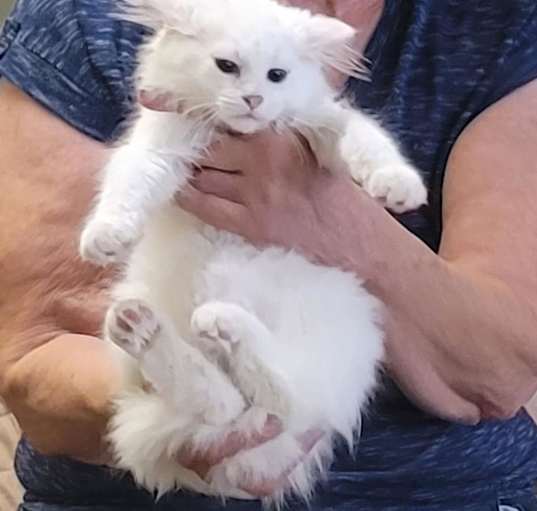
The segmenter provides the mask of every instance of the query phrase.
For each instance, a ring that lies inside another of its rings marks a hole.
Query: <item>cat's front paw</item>
[[[79,251],[83,260],[90,262],[99,266],[105,266],[109,264],[125,261],[133,247],[140,238],[141,234],[134,223],[129,223],[113,221],[108,221],[92,220],[84,229],[81,236]]]
[[[405,164],[393,164],[380,167],[371,172],[362,184],[367,193],[384,204],[386,208],[396,213],[403,213],[409,211],[415,210],[427,203],[427,190],[419,174],[412,166]]]
[[[132,356],[137,358],[149,348],[156,335],[159,333],[162,327],[156,316],[149,306],[142,301],[133,299],[120,301],[112,305],[107,313],[105,321],[105,336]]]

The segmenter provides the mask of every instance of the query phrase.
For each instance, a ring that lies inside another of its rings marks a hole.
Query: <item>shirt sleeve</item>
[[[486,106],[490,105],[522,86],[537,79],[537,2],[533,0],[517,0],[505,5],[507,9],[506,16],[509,20],[509,11],[515,11],[517,16],[512,16],[512,22],[507,24],[507,29],[497,59],[491,67],[491,82],[490,93],[486,99]]]
[[[49,110],[80,131],[100,141],[108,142],[114,139],[121,133],[124,123],[132,109],[133,74],[137,48],[146,34],[143,28],[132,23],[120,21],[112,16],[114,0],[19,0],[0,33],[0,75],[28,94]]]

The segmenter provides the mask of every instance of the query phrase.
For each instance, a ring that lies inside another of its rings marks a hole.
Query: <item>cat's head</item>
[[[331,91],[326,78],[327,68],[333,68],[350,74],[357,73],[357,59],[350,46],[355,33],[353,28],[336,19],[312,14],[305,10],[283,6],[272,0],[128,0],[137,6],[137,19],[157,29],[158,34],[141,56],[139,85],[143,104],[153,109],[189,111],[191,115],[213,120],[241,133],[249,133],[260,130],[277,121],[300,120],[301,114],[316,107]]]

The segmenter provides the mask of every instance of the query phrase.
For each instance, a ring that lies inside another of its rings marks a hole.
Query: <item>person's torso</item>
[[[534,0],[480,1],[387,0],[384,13],[366,53],[372,62],[371,81],[350,81],[348,92],[358,105],[375,114],[398,139],[405,154],[422,170],[431,192],[429,206],[399,219],[407,228],[436,250],[441,236],[441,193],[444,170],[450,150],[465,126],[490,104],[510,91],[537,76],[537,7]],[[487,421],[473,428],[451,424],[426,415],[411,405],[388,380],[385,389],[364,420],[361,439],[354,457],[342,451],[327,481],[311,504],[312,511],[413,510],[417,509],[471,511],[493,510],[498,497],[529,493],[537,474],[537,428],[524,412],[509,421]],[[104,511],[121,508],[135,511],[144,509],[214,511],[224,509],[219,501],[183,493],[168,496],[153,507],[153,499],[148,493],[136,488],[129,476],[63,459],[43,458],[24,440],[18,448],[17,470],[28,491],[25,511],[39,511],[38,499],[48,499],[47,511],[98,509]],[[78,0],[75,16],[87,40],[93,63],[109,80],[106,98],[116,98],[118,105],[129,96],[124,75],[131,69],[139,34],[108,18],[109,1]],[[261,504],[231,501],[226,508],[231,511],[261,511]],[[33,4],[45,4],[36,0],[21,0],[18,16],[27,15]],[[124,105],[118,107],[117,119],[124,118],[126,111]],[[290,506],[293,511],[307,509],[304,504]],[[98,89],[98,84],[88,83],[88,89]]]

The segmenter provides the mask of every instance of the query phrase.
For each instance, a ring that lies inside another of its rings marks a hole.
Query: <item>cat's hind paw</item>
[[[103,222],[95,220],[89,223],[84,229],[81,237],[79,251],[83,260],[88,261],[99,266],[104,266],[126,260],[132,248],[139,239],[141,235],[134,225],[115,222]]]
[[[383,166],[374,170],[362,184],[363,187],[367,193],[384,204],[386,208],[396,213],[402,213],[415,210],[427,203],[427,190],[419,174],[412,166],[405,164],[392,164]]]
[[[150,347],[155,337],[160,331],[162,327],[159,321],[150,307],[140,300],[124,300],[116,303],[111,306],[107,313],[105,323],[105,333],[108,338],[133,357],[138,358]]]
[[[197,337],[214,341],[229,354],[232,352],[232,346],[238,343],[241,337],[241,332],[242,316],[247,313],[239,306],[232,304],[216,302],[211,302],[200,306],[194,310],[191,320],[191,327],[193,334]]]

